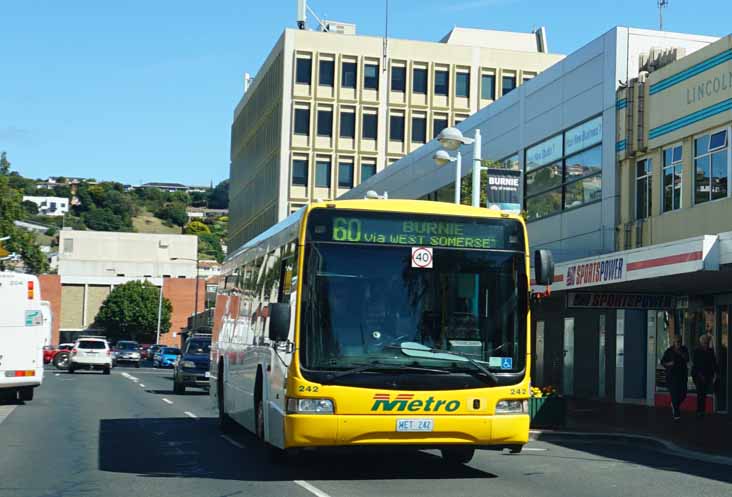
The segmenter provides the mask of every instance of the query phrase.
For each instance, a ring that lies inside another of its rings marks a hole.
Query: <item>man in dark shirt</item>
[[[718,372],[718,368],[713,349],[709,346],[710,342],[710,335],[702,335],[699,340],[699,347],[695,349],[693,355],[692,377],[696,386],[697,398],[697,416],[703,416],[706,405],[706,396],[713,388],[715,377]]]
[[[688,349],[682,345],[680,336],[675,336],[671,347],[666,350],[661,360],[661,364],[666,370],[666,382],[671,396],[672,404],[672,413],[674,420],[680,420],[680,407],[686,396],[687,391],[688,371],[687,364],[689,360],[689,356]]]

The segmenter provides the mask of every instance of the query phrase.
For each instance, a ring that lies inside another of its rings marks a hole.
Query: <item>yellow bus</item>
[[[440,449],[445,461],[467,464],[478,447],[494,447],[519,452],[529,437],[528,403],[530,378],[529,257],[525,223],[521,217],[492,210],[428,201],[366,199],[311,203],[228,256],[217,298],[211,366],[211,391],[224,431],[236,423],[251,431],[276,453],[289,453],[312,447],[398,445]],[[551,283],[553,268],[551,255],[541,250],[535,258],[537,284]]]

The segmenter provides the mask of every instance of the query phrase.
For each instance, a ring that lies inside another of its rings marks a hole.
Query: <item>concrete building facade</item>
[[[514,33],[456,28],[439,42],[390,39],[386,42],[380,37],[286,29],[236,108],[231,132],[230,245],[238,247],[315,198],[330,199],[341,195],[429,141],[443,128],[458,124],[480,109],[509,93],[561,59],[561,55],[546,53],[546,40],[532,33]]]

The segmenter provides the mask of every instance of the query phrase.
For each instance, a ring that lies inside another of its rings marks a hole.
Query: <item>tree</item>
[[[203,234],[199,235],[199,243],[198,248],[199,258],[204,259],[214,259],[219,262],[222,262],[224,258],[224,254],[219,239],[216,235],[208,233],[210,234]]]
[[[162,207],[155,212],[155,216],[162,220],[170,222],[172,224],[183,227],[187,223],[188,219],[186,208],[184,204],[178,204],[174,203]]]
[[[189,223],[189,224],[185,226],[184,230],[184,234],[199,235],[204,234],[211,233],[211,231],[207,225],[200,221],[194,220]]]
[[[0,153],[0,174],[4,176],[6,176],[9,174],[10,170],[11,163],[7,160],[7,153],[4,151]]]
[[[229,203],[229,181],[228,179],[219,183],[211,192],[209,196],[208,207],[215,209],[228,209]]]
[[[149,282],[131,281],[115,287],[102,304],[95,320],[95,326],[104,329],[107,336],[114,341],[121,339],[143,341],[153,341],[157,328],[158,306],[161,289]],[[169,299],[163,297],[160,330],[162,334],[168,332],[171,326],[172,305]]]
[[[38,206],[37,204],[33,202],[28,200],[23,200],[25,201],[22,201],[21,205],[26,214],[31,215],[37,215],[39,211]]]
[[[115,214],[108,208],[93,208],[93,209],[83,214],[82,218],[87,227],[93,230],[102,231],[121,231],[125,226],[124,220],[119,216]]]

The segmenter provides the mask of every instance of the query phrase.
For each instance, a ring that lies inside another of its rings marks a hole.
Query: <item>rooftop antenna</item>
[[[389,10],[389,0],[385,0],[385,32],[383,42],[383,55],[382,72],[386,72],[387,68],[387,62],[388,40],[388,32]]]
[[[669,4],[669,0],[658,0],[659,16],[659,30],[663,32],[663,9],[668,7]]]
[[[307,14],[308,12],[314,17],[317,22],[319,26],[319,30],[324,32],[329,30],[327,24],[311,9],[306,0],[297,0],[297,25],[298,29],[303,30],[307,30]]]

